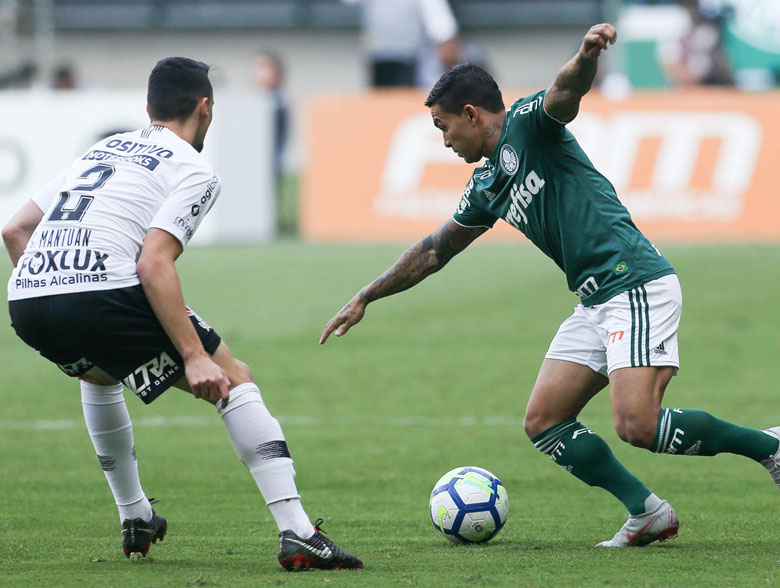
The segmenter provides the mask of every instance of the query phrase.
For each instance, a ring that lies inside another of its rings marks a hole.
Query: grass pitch
[[[596,550],[592,545],[613,535],[626,519],[623,506],[602,490],[585,486],[535,450],[521,430],[524,407],[548,342],[576,302],[558,269],[534,249],[520,246],[474,246],[415,289],[371,305],[363,322],[343,338],[316,345],[322,326],[358,289],[390,265],[404,247],[321,247],[285,243],[259,248],[190,248],[179,264],[187,301],[217,329],[238,357],[250,364],[272,412],[281,420],[295,461],[304,504],[312,519],[322,516],[331,538],[366,561],[364,571],[285,574],[276,562],[277,530],[250,477],[234,453],[217,415],[209,405],[172,389],[148,408],[128,393],[142,479],[148,495],[164,499],[157,509],[169,520],[169,536],[143,560],[126,560],[121,551],[117,513],[82,421],[78,387],[16,339],[9,327],[0,330],[0,386],[4,392],[0,420],[0,586],[443,586],[759,586],[780,584],[778,492],[761,466],[732,455],[702,458],[655,455],[626,446],[615,436],[606,392],[585,409],[580,419],[604,437],[624,464],[676,507],[681,520],[680,538],[670,543],[629,550]],[[780,424],[777,400],[780,254],[778,246],[664,248],[680,275],[685,301],[681,334],[682,369],[668,389],[665,406],[699,408],[741,424],[762,428]],[[428,492],[441,474],[459,465],[480,465],[500,476],[509,493],[510,511],[507,525],[491,543],[477,546],[455,546],[436,534],[427,515]]]

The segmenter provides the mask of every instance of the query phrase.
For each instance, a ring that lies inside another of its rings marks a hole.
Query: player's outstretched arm
[[[345,334],[351,327],[363,318],[367,304],[373,301],[408,289],[443,267],[456,255],[488,229],[483,227],[464,227],[450,219],[435,231],[410,247],[389,269],[359,292],[328,322],[323,331],[319,343],[324,343],[333,331],[338,336]]]
[[[546,93],[544,105],[546,112],[554,118],[564,123],[571,122],[577,115],[581,99],[590,89],[597,72],[597,61],[602,50],[606,50],[609,44],[614,44],[617,39],[617,30],[610,24],[605,23],[592,26],[585,36],[578,52],[558,73],[552,85]]]
[[[4,244],[14,266],[15,267],[25,248],[32,234],[43,217],[43,212],[33,200],[29,200],[17,212],[2,229],[2,236]]]
[[[155,314],[185,363],[185,375],[191,391],[195,397],[205,399],[213,404],[222,399],[224,407],[229,397],[229,382],[223,371],[210,357],[205,350],[187,314],[179,278],[174,263],[182,251],[182,246],[174,236],[164,230],[152,228],[147,233],[137,265],[137,271],[147,298]]]

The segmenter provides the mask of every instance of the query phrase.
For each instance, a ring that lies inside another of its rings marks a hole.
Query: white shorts
[[[679,369],[679,359],[677,334],[681,316],[682,298],[679,280],[674,273],[619,294],[602,304],[586,307],[580,304],[575,309],[573,314],[561,324],[546,354],[546,358],[565,360],[584,365],[607,377],[614,370],[626,367],[653,366],[673,366]]]

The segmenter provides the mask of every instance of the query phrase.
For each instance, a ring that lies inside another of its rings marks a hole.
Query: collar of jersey
[[[162,125],[150,125],[145,128],[150,128],[154,126],[162,127],[163,131],[161,131],[159,136],[163,138],[164,141],[170,141],[179,142],[183,144],[191,149],[197,153],[197,150],[188,142],[181,137],[171,129]]]

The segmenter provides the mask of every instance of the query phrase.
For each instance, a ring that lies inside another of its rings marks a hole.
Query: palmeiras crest
[[[518,170],[519,164],[518,155],[512,146],[508,144],[504,144],[500,149],[499,158],[499,163],[501,168],[507,175],[512,176]]]

